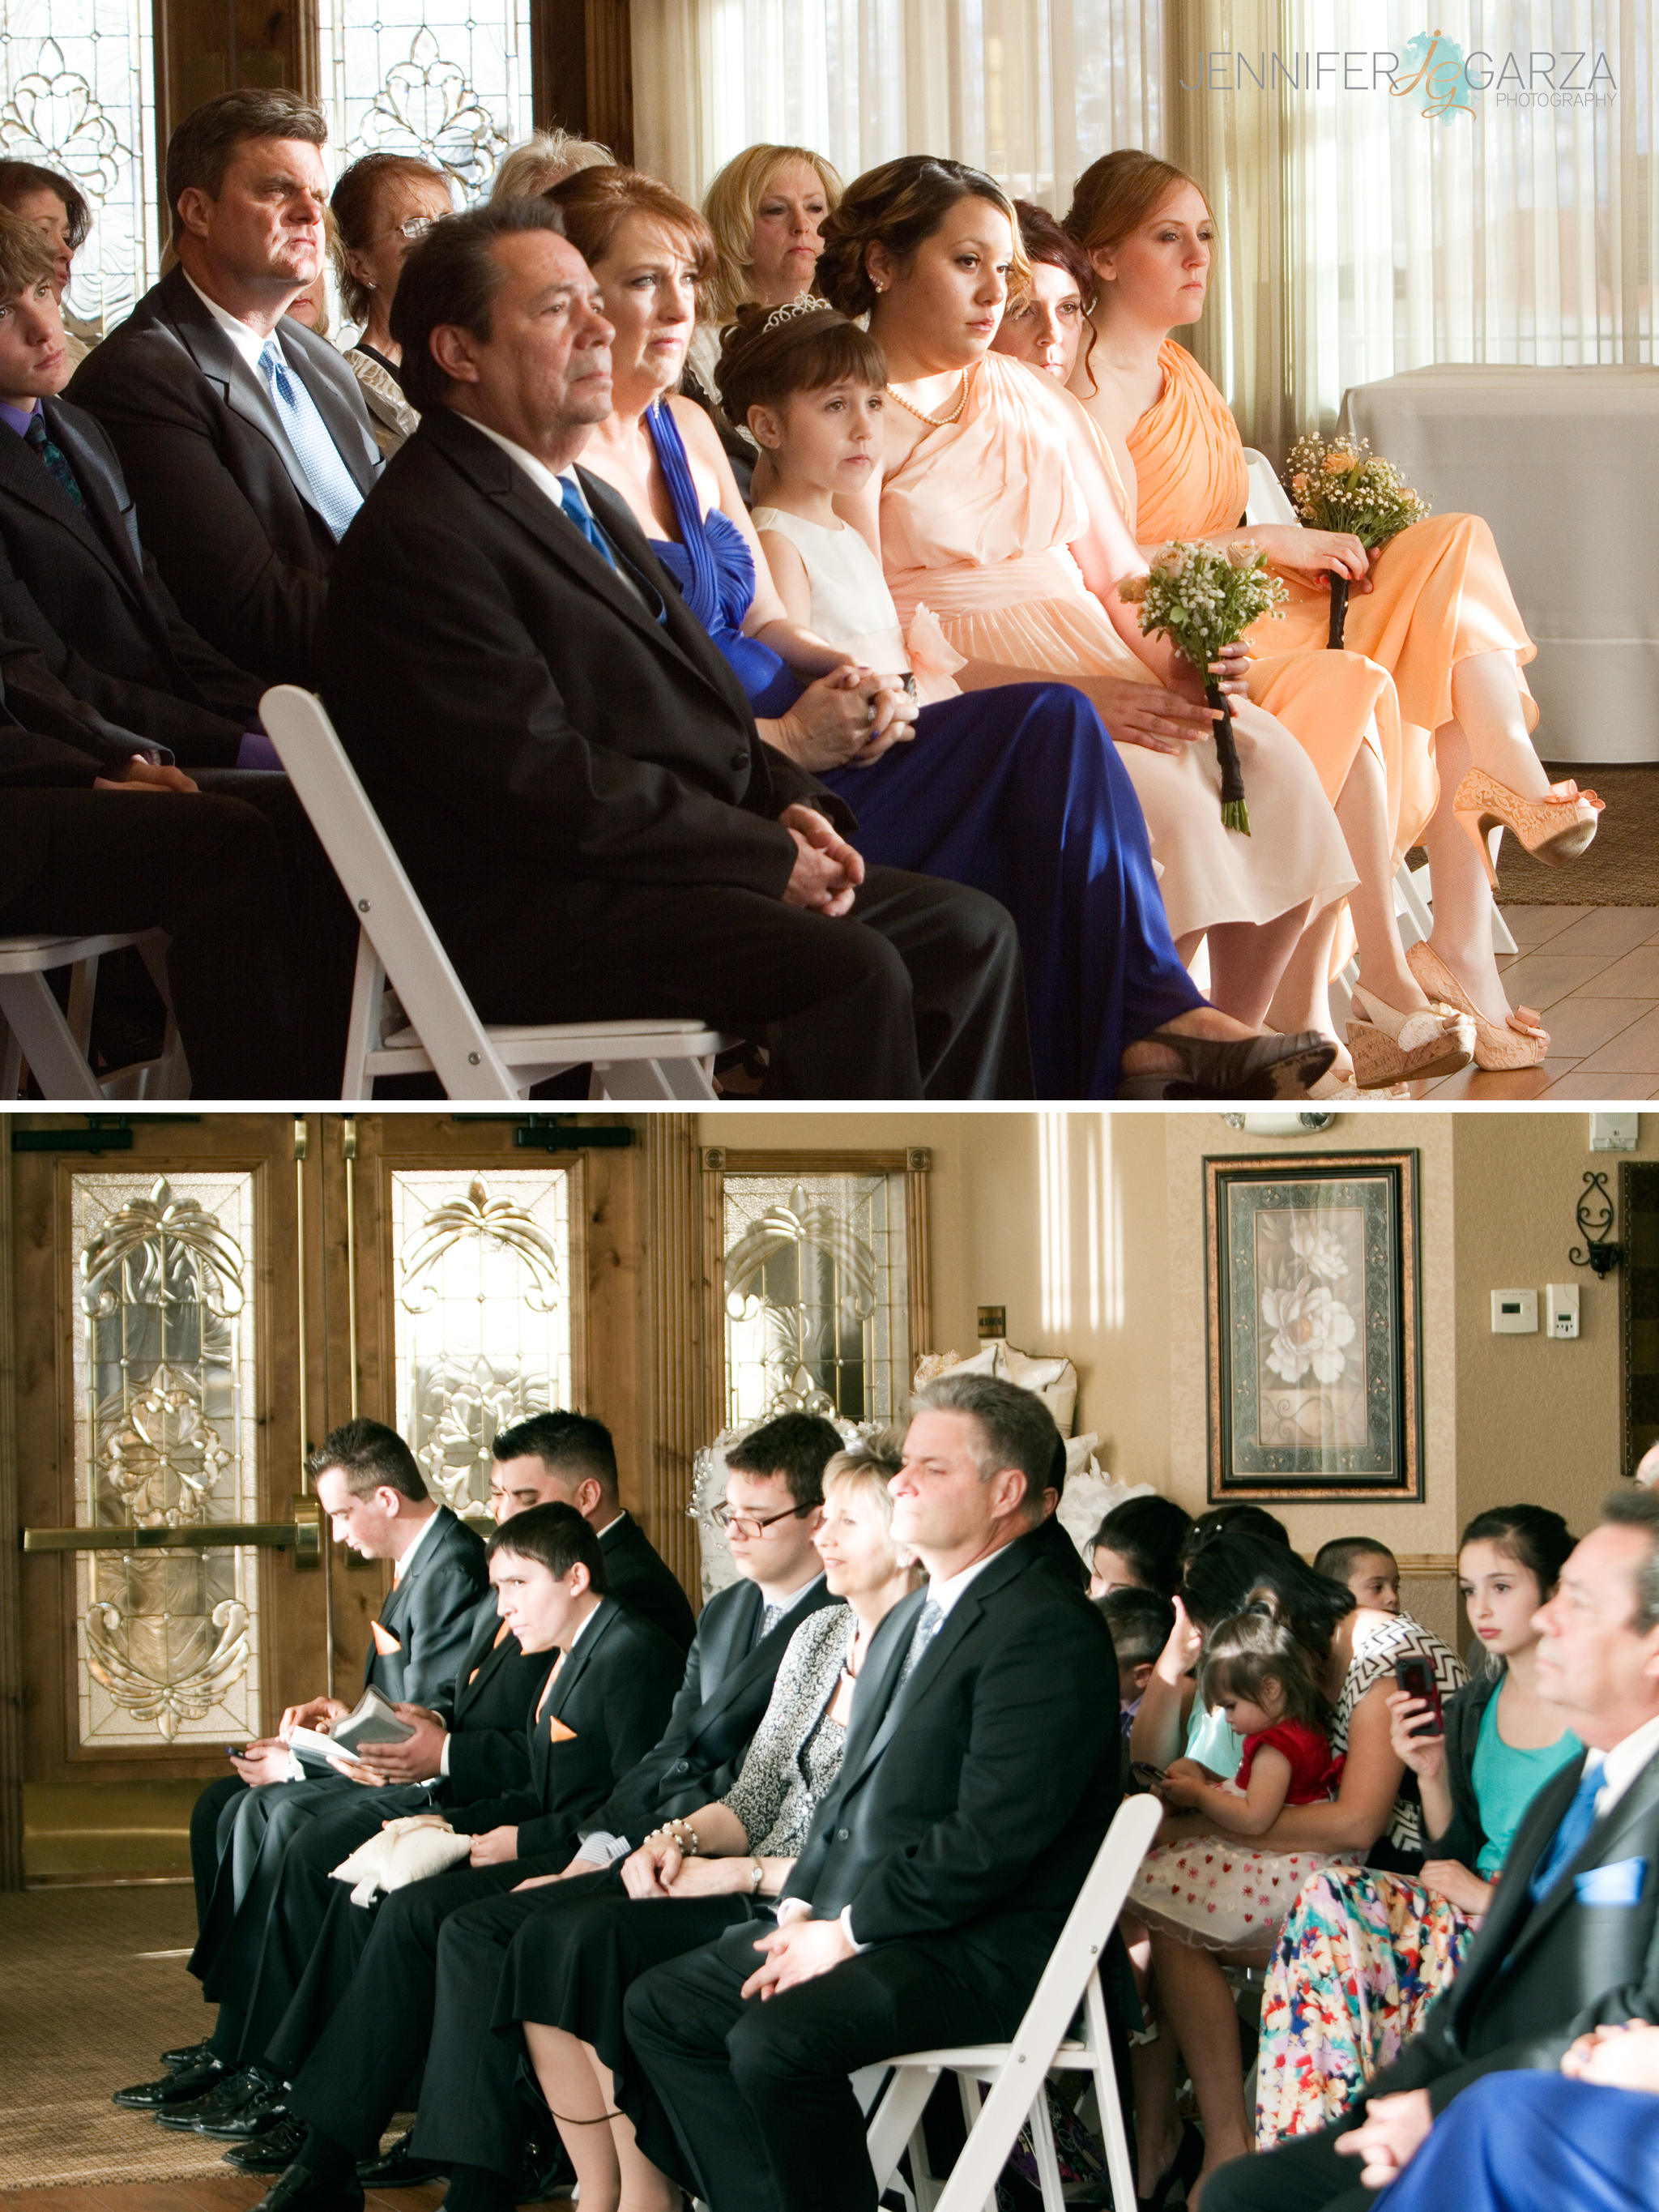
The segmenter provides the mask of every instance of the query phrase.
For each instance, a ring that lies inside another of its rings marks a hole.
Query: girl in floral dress
[[[1332,1703],[1331,1750],[1346,1758],[1337,1796],[1327,1802],[1287,1807],[1259,1839],[1223,1836],[1199,1814],[1171,1814],[1135,1878],[1127,1907],[1150,1930],[1153,2014],[1159,2039],[1135,2054],[1136,2117],[1143,2185],[1160,2178],[1178,2155],[1176,2046],[1188,2063],[1204,2125],[1204,2176],[1252,2148],[1236,2008],[1220,1962],[1266,1965],[1287,1911],[1309,1878],[1337,1860],[1412,1868],[1421,1863],[1417,1791],[1390,1740],[1395,1660],[1413,1654],[1426,1659],[1444,1696],[1463,1684],[1462,1663],[1436,1636],[1409,1618],[1358,1607],[1347,1589],[1316,1574],[1285,1547],[1224,1532],[1188,1561],[1177,1629],[1144,1697],[1134,1741],[1135,1757],[1163,1765],[1178,1747],[1201,1624],[1218,1623],[1262,1594],[1281,1605]]]
[[[1429,1858],[1417,1875],[1333,1865],[1308,1880],[1285,1921],[1266,1983],[1257,2081],[1258,2148],[1332,2125],[1363,2087],[1420,2027],[1429,2006],[1453,1979],[1488,1903],[1516,1826],[1529,1800],[1582,1746],[1536,1695],[1534,1613],[1551,1594],[1573,1540],[1558,1513],[1525,1504],[1482,1514],[1463,1532],[1459,1571],[1472,1626],[1487,1652],[1488,1673],[1450,1699],[1440,1735],[1424,1701],[1393,1695],[1392,1747],[1418,1778]]]

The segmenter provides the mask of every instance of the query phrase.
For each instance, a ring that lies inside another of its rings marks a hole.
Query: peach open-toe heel
[[[1425,939],[1410,946],[1406,957],[1413,975],[1427,997],[1448,1004],[1471,1018],[1475,1030],[1474,1060],[1484,1073],[1515,1070],[1542,1063],[1550,1039],[1536,1012],[1524,1006],[1512,1010],[1506,1024],[1498,1024],[1479,1011],[1444,962]]]
[[[1362,1091],[1382,1089],[1401,1082],[1452,1074],[1468,1064],[1474,1054],[1474,1029],[1471,1018],[1445,1005],[1435,1005],[1427,1009],[1403,1014],[1359,986],[1352,994],[1353,1015],[1346,1026],[1356,1084]]]
[[[1491,885],[1495,889],[1498,880],[1486,836],[1494,826],[1508,829],[1535,860],[1553,866],[1580,856],[1594,839],[1604,805],[1594,792],[1581,792],[1572,780],[1551,786],[1552,797],[1543,800],[1524,798],[1475,767],[1462,778],[1454,799],[1454,813],[1480,854]]]

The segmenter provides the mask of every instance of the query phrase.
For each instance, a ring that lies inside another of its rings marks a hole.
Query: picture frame
[[[1307,1502],[1342,1497],[1417,1502],[1424,1496],[1419,1154],[1415,1150],[1204,1158],[1209,1497],[1212,1501]]]
[[[1643,1456],[1659,1439],[1659,1163],[1626,1161],[1620,1164],[1621,1316],[1622,1358],[1622,1472],[1632,1478]]]

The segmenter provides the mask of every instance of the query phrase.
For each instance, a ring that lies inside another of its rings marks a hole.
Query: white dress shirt
[[[1587,1755],[1585,1772],[1593,1771],[1598,1764],[1606,1778],[1595,1800],[1595,1814],[1598,1820],[1610,1811],[1626,1794],[1641,1772],[1659,1752],[1659,1716],[1656,1716],[1606,1753],[1592,1748]]]
[[[464,418],[489,438],[523,470],[534,487],[546,497],[567,522],[561,485],[568,483],[582,507],[591,514],[592,508],[576,476],[574,462],[556,472],[514,441],[470,415]],[[644,594],[624,564],[613,563],[618,580],[647,611],[651,611]]]
[[[260,356],[268,341],[268,337],[231,313],[206,294],[185,271],[185,280],[221,329],[236,347],[250,368],[258,372]],[[280,339],[274,330],[269,335],[269,341],[276,343],[278,350],[282,351]]]

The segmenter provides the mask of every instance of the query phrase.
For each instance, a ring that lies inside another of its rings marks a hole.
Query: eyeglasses
[[[377,242],[394,235],[400,235],[411,243],[416,242],[433,228],[441,218],[416,216],[409,219],[382,234],[374,242]]]
[[[766,1530],[786,1518],[800,1517],[815,1508],[809,1506],[798,1507],[764,1516],[735,1510],[724,1502],[713,1509],[711,1518],[721,1530],[736,1535],[742,1540],[753,1540]]]

